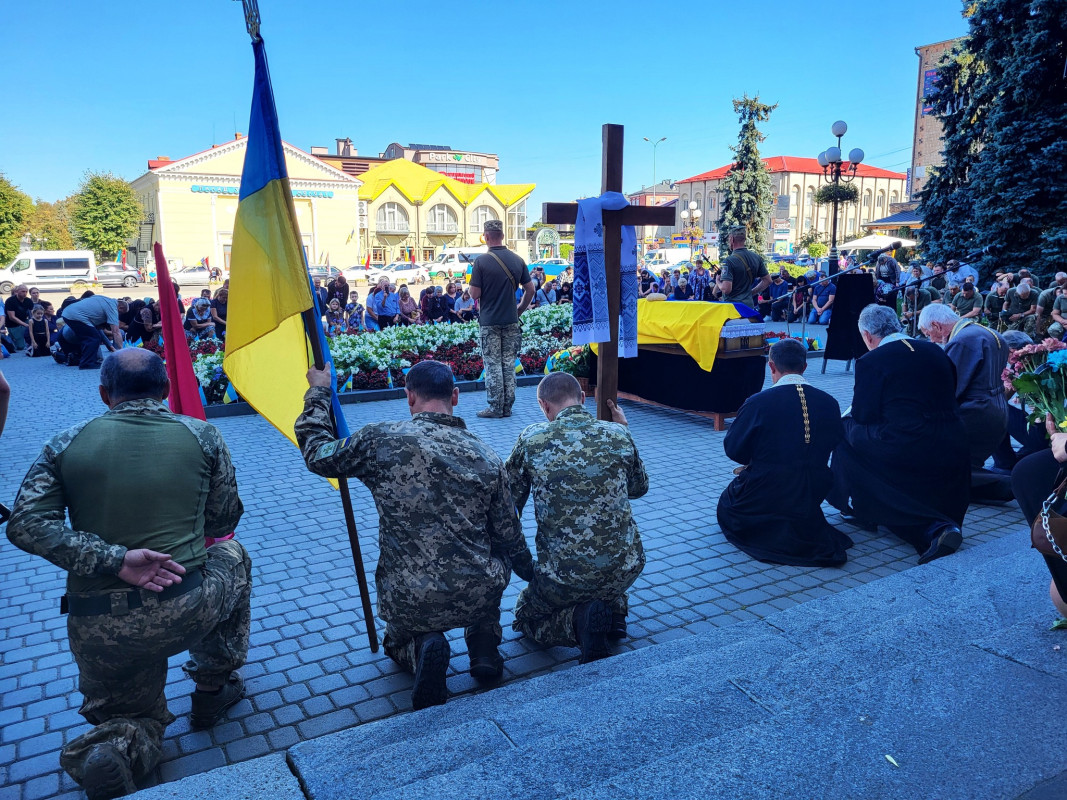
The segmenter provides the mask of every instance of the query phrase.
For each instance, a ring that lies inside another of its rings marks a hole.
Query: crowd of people
[[[379,513],[378,614],[386,623],[385,654],[414,676],[413,709],[446,703],[451,652],[446,632],[463,627],[471,678],[489,683],[503,676],[501,600],[513,572],[524,582],[515,607],[513,629],[544,647],[576,647],[582,664],[610,656],[610,643],[627,637],[628,590],[645,568],[645,553],[629,501],[647,494],[650,482],[621,408],[610,402],[611,423],[589,414],[579,382],[566,373],[551,373],[538,384],[537,403],[546,421],[525,428],[504,461],[454,414],[460,395],[448,364],[423,360],[410,369],[405,388],[410,420],[373,423],[340,440],[334,435],[331,371],[312,368],[294,433],[308,469],[325,477],[355,477],[370,489]],[[190,721],[195,728],[212,727],[245,693],[240,670],[249,652],[252,559],[232,533],[244,513],[228,448],[213,425],[167,411],[168,379],[163,361],[149,348],[125,348],[103,361],[99,392],[109,411],[53,437],[29,469],[12,510],[7,535],[14,544],[61,567],[69,575],[63,604],[90,730],[64,743],[60,764],[94,799],[128,794],[160,762],[164,730],[173,719],[164,694],[168,658],[188,650],[185,670],[193,680]],[[924,340],[908,336],[892,304],[864,307],[857,326],[868,352],[856,361],[854,398],[843,416],[836,400],[805,381],[806,353],[802,343],[786,338],[770,348],[771,387],[747,400],[725,438],[725,453],[740,466],[718,502],[717,520],[728,541],[757,560],[786,565],[843,565],[853,540],[826,520],[824,501],[865,529],[883,528],[914,547],[920,565],[949,556],[961,546],[968,503],[1002,501],[1015,493],[1031,521],[1047,486],[1067,459],[1067,432],[1014,450],[1019,431],[1000,378],[1010,350],[1031,341],[1023,330],[996,331],[958,305],[932,301],[910,310]],[[521,338],[518,320],[543,289],[520,258],[504,247],[500,221],[485,224],[489,252],[476,258],[465,295],[474,301],[485,362],[488,406],[478,417],[507,417],[515,401],[513,355]],[[80,340],[104,325],[121,343],[122,317],[154,334],[150,305],[88,295],[59,310]],[[733,252],[713,280],[722,297],[737,302],[775,283],[736,231]],[[226,288],[193,301],[186,318],[189,336],[225,327]],[[424,310],[404,288],[394,294],[386,284],[374,294],[396,297],[396,309],[375,298],[375,324],[415,324]],[[315,288],[328,325],[348,325],[359,296],[337,284]],[[130,480],[154,499],[134,518],[106,498],[127,496]],[[1067,614],[1067,561],[1049,557],[1054,601]],[[537,525],[535,553],[526,543],[519,514],[531,498]],[[984,467],[994,453],[1010,459],[1013,471]],[[1005,278],[1020,295],[1036,294],[1034,283]],[[98,466],[117,450],[127,455],[102,473]],[[959,294],[974,294],[974,281],[963,281]],[[0,429],[5,388],[0,375]]]

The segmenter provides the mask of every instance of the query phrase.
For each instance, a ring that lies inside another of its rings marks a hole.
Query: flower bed
[[[383,331],[339,336],[328,340],[340,392],[403,387],[405,369],[422,360],[441,361],[450,365],[457,380],[478,380],[483,370],[478,323],[445,325],[421,325],[389,328]],[[519,357],[525,374],[542,373],[551,354],[571,344],[571,305],[558,305],[529,310],[523,316],[523,339]],[[230,382],[222,369],[223,351],[221,342],[209,340],[193,346],[194,370],[209,404],[221,402]]]

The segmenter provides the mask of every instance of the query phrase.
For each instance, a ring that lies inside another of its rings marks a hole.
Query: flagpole
[[[369,645],[372,652],[377,654],[379,647],[374,616],[370,601],[368,585],[354,515],[353,507],[346,477],[337,477],[338,487],[341,497],[344,515],[366,624]],[[321,317],[316,318],[317,310],[317,300],[313,297],[314,306],[301,314],[311,347],[315,369],[325,369],[325,361],[320,339],[314,326],[321,325]],[[336,424],[331,405],[331,418],[336,436]]]
[[[340,476],[337,480],[358,584],[371,652],[377,653],[379,649],[375,620],[370,600],[369,592],[347,479]],[[300,313],[311,348],[315,369],[324,369],[325,361],[321,338],[321,315],[317,314],[317,298],[312,292],[312,306]],[[262,41],[260,30],[261,19],[257,0],[242,0],[247,30],[254,45]],[[337,421],[331,405],[331,419],[335,437],[337,433]],[[311,280],[305,262],[304,269],[310,291]]]

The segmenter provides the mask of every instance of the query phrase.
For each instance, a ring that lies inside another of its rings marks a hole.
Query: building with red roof
[[[767,248],[783,254],[798,251],[800,238],[812,229],[824,235],[823,240],[829,243],[831,207],[815,205],[814,196],[820,187],[828,182],[815,158],[788,156],[771,156],[762,159],[770,173],[773,199],[773,208],[768,227]],[[838,243],[862,235],[865,223],[886,216],[891,204],[902,202],[905,198],[906,175],[866,164],[857,166],[855,184],[859,192],[859,202],[839,206]],[[733,163],[676,182],[679,215],[693,203],[701,210],[701,223],[707,244],[716,245],[719,234],[718,224],[723,198],[722,184]],[[676,220],[677,230],[683,230],[685,226],[679,216]]]

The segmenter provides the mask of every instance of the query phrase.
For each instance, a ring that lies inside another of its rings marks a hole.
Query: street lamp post
[[[819,154],[818,162],[823,169],[823,174],[831,180],[834,190],[832,201],[831,244],[828,271],[829,275],[835,275],[838,271],[837,229],[838,209],[838,188],[841,183],[849,184],[855,179],[858,166],[864,158],[864,151],[859,148],[851,149],[850,154],[847,168],[842,160],[841,139],[847,131],[847,123],[839,120],[832,125],[832,133],[837,139],[837,144]]]
[[[656,162],[656,150],[659,144],[667,139],[666,137],[662,137],[654,141],[647,137],[643,137],[643,140],[653,145],[653,201],[652,205],[658,207]],[[653,238],[655,238],[656,232],[653,228]]]
[[[692,259],[694,254],[696,238],[694,234],[694,228],[697,225],[702,214],[695,201],[690,201],[687,209],[680,211],[680,216],[686,228],[686,232],[690,243],[690,259]]]

